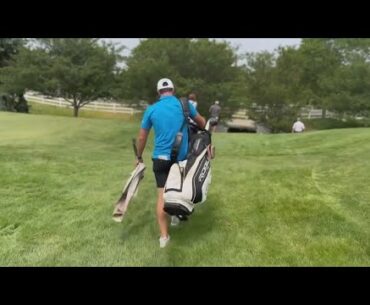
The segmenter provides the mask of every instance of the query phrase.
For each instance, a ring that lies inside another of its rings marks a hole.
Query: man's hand
[[[144,163],[143,158],[141,157],[137,157],[135,160],[135,167],[140,163]]]
[[[193,119],[197,124],[200,128],[205,128],[206,124],[206,121],[204,117],[203,117],[198,113]]]
[[[138,156],[136,158],[135,162],[135,166],[136,166],[140,163],[144,163],[142,157],[143,152],[145,147],[149,132],[150,131],[142,128],[141,128],[139,132],[139,134],[137,138],[137,152],[136,152]]]

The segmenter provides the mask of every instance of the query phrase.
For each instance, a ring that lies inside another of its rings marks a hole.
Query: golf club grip
[[[136,139],[134,137],[132,140],[134,152],[136,157],[138,157],[138,155],[136,143]]]

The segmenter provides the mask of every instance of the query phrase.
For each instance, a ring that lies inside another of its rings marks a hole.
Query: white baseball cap
[[[163,78],[159,80],[157,84],[157,90],[158,92],[163,89],[174,89],[174,86],[171,80],[167,78]]]

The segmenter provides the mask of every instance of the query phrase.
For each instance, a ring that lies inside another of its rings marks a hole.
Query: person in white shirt
[[[293,124],[292,129],[292,133],[300,133],[304,131],[305,129],[305,125],[300,120],[300,118],[297,118],[297,121]]]

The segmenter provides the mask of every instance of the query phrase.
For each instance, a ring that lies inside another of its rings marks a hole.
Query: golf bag
[[[164,189],[164,211],[171,215],[175,215],[181,220],[187,220],[187,218],[193,211],[196,205],[202,203],[206,200],[209,186],[211,182],[211,160],[214,156],[214,148],[211,142],[211,134],[209,130],[213,120],[209,120],[205,129],[200,129],[190,137],[188,154],[186,160],[177,162],[172,165]]]

